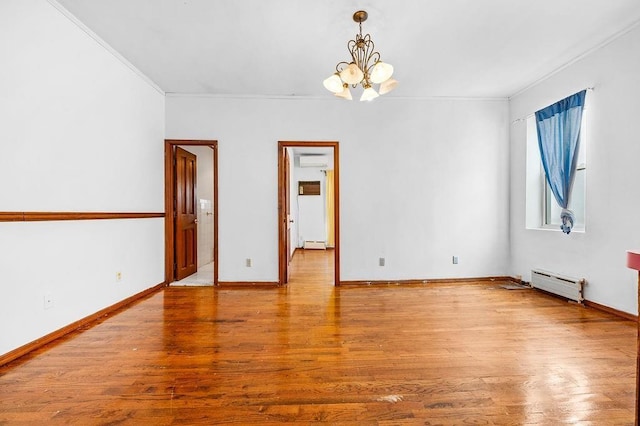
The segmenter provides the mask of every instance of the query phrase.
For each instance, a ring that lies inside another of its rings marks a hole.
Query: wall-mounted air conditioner
[[[329,162],[328,156],[322,155],[301,155],[299,158],[300,167],[313,167],[324,168],[328,167],[328,160]]]

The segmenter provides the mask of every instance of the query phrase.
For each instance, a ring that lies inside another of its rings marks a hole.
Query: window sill
[[[528,227],[526,228],[527,230],[540,231],[561,232],[563,232],[562,231],[559,226],[555,226],[533,227]],[[585,228],[573,228],[570,233],[582,233],[582,234],[586,233],[586,232]]]

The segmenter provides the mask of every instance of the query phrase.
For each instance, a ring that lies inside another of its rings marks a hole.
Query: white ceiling
[[[640,0],[630,0],[360,0],[56,0],[66,9],[168,93],[205,94],[244,96],[332,96],[322,87],[322,80],[334,72],[336,63],[350,59],[345,45],[358,31],[357,25],[352,19],[353,12],[360,9],[368,10],[369,18],[363,25],[363,33],[370,33],[383,60],[394,65],[399,87],[387,96],[412,97],[509,97],[640,22]]]

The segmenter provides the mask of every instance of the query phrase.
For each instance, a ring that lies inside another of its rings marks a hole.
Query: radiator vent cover
[[[324,250],[326,249],[326,245],[325,241],[312,241],[306,240],[304,243],[304,249],[317,249]]]
[[[540,269],[531,270],[531,286],[581,303],[584,299],[583,294],[583,287],[586,282],[584,278],[581,279],[570,277]]]

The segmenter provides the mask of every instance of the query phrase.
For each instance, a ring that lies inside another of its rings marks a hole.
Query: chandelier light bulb
[[[350,84],[357,84],[361,82],[364,77],[364,73],[356,64],[352,62],[345,68],[340,72],[340,77],[345,83]]]
[[[334,74],[324,80],[323,83],[324,87],[335,94],[339,93],[343,91],[343,84],[338,73],[334,73]]]
[[[370,78],[371,82],[378,84],[386,81],[392,76],[393,72],[393,67],[391,64],[385,63],[379,60],[374,66],[372,70]]]
[[[387,80],[380,84],[379,90],[379,94],[382,95],[388,93],[396,88],[398,84],[398,81],[392,78],[387,79]]]
[[[369,87],[366,87],[361,96],[360,101],[370,101],[378,97],[379,95],[371,86],[367,86]]]
[[[342,92],[336,93],[335,92],[335,96],[348,100],[352,100],[352,96],[350,91],[348,87],[348,84],[344,83]]]

